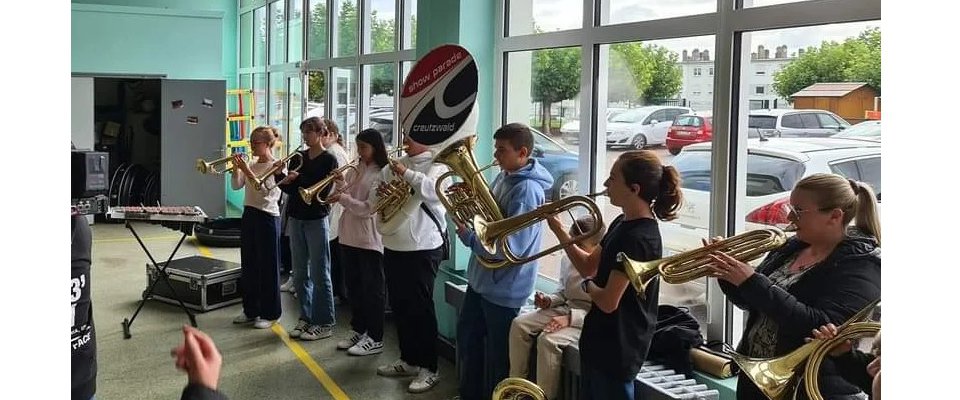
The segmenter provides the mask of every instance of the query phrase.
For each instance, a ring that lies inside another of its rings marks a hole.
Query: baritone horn
[[[310,205],[315,198],[321,204],[327,204],[326,198],[321,198],[321,192],[336,181],[338,177],[345,174],[347,170],[352,169],[357,176],[354,181],[337,190],[339,194],[351,187],[361,178],[357,167],[360,161],[359,156],[357,158],[343,166],[334,170],[326,177],[308,188],[299,188],[298,191],[305,204]]]
[[[404,207],[413,193],[411,185],[406,180],[401,177],[397,177],[386,183],[385,194],[378,197],[378,201],[373,212],[379,214],[381,223],[386,223],[391,221]],[[408,146],[404,145],[399,147],[394,150],[398,157]],[[400,162],[394,158],[390,158],[389,163]]]
[[[289,169],[289,171],[294,172],[298,171],[303,164],[303,159],[299,151],[303,146],[303,143],[291,153],[279,161],[283,162],[279,166],[275,164],[262,173],[253,178],[256,190],[265,190],[269,191],[276,187],[276,183],[271,187],[267,187],[267,178],[273,175],[282,169],[282,167],[290,162],[294,157],[298,157],[300,162],[296,168]]]
[[[572,195],[553,202],[546,203],[529,212],[516,216],[489,222],[481,215],[474,215],[473,220],[473,226],[478,240],[488,252],[495,253],[499,248],[504,256],[506,265],[522,264],[544,256],[567,246],[587,239],[597,234],[603,229],[602,214],[592,197],[605,195],[606,191],[592,194],[584,195]],[[554,246],[527,257],[519,257],[511,249],[507,240],[512,235],[523,229],[541,222],[552,215],[563,212],[569,212],[578,206],[586,208],[596,222],[591,230],[561,242]],[[480,263],[489,268],[495,268],[502,266],[503,262],[497,262],[478,257]]]
[[[534,383],[522,378],[511,377],[500,381],[494,390],[492,397],[493,400],[547,400],[543,389]]]
[[[808,393],[820,395],[817,386],[818,382],[819,364],[823,358],[841,339],[845,340],[856,334],[861,335],[865,332],[874,332],[879,329],[879,324],[874,322],[868,322],[876,306],[881,300],[877,299],[866,306],[839,327],[837,336],[828,340],[814,339],[789,353],[780,357],[766,358],[753,358],[734,352],[730,354],[734,361],[740,366],[742,373],[750,379],[766,397],[772,400],[796,399],[800,389],[799,380],[801,373],[805,376]],[[816,359],[812,358],[816,354]]]
[[[203,174],[215,174],[220,175],[234,170],[238,167],[233,162],[234,155],[232,154],[225,157],[212,161],[207,162],[203,159],[197,159],[196,167],[199,172]],[[236,153],[241,155],[241,158],[246,162],[251,158],[245,153]]]
[[[722,252],[742,262],[749,262],[782,245],[786,242],[786,234],[780,229],[773,227],[769,227],[750,231],[721,240],[703,247],[660,259],[643,262],[630,259],[627,255],[621,252],[617,256],[618,261],[622,263],[635,290],[641,297],[645,296],[645,289],[647,284],[659,274],[666,283],[675,284],[688,282],[711,274],[709,267],[714,261],[708,255],[714,252]]]
[[[477,135],[471,135],[453,143],[437,154],[434,161],[448,166],[450,170],[439,177],[436,181],[435,189],[439,199],[454,222],[469,227],[473,227],[474,216],[483,216],[485,221],[497,221],[502,220],[503,216],[481,172],[495,165],[496,161],[483,168],[479,168],[474,155],[474,149],[477,139]],[[463,183],[450,185],[447,189],[443,189],[443,181],[450,177],[459,177]]]

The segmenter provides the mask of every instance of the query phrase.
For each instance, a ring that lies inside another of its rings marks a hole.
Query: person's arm
[[[622,296],[630,282],[628,278],[622,271],[616,270],[611,270],[609,278],[605,287],[599,287],[596,283],[591,280],[586,283],[586,291],[590,296],[593,303],[602,311],[606,313],[611,313],[617,309]]]
[[[227,396],[221,392],[196,383],[190,383],[183,389],[180,400],[228,400]]]
[[[277,182],[277,185],[282,192],[286,193],[288,197],[299,196],[298,189],[301,185],[301,180],[300,171],[306,171],[307,168],[311,168],[313,164],[307,160],[308,156],[307,152],[301,152],[301,161],[302,163],[300,167],[297,171],[288,171],[287,175]],[[296,201],[294,200],[288,200],[289,201]]]
[[[231,186],[233,190],[238,190],[244,187],[246,178],[244,173],[239,171],[235,170],[230,172],[231,178]]]
[[[522,182],[514,186],[507,195],[508,203],[504,205],[505,209],[504,217],[508,218],[526,213],[533,210],[543,203],[544,197],[543,191],[538,189],[532,184]],[[534,241],[530,239],[534,229],[542,229],[535,224],[512,234],[507,238],[506,242],[515,256],[520,257],[528,257],[540,249],[534,247]],[[461,242],[472,249],[475,254],[485,259],[498,261],[505,260],[504,249],[498,247],[494,253],[488,252],[477,238],[473,230],[466,229],[458,232]]]
[[[338,201],[343,207],[345,211],[353,215],[361,217],[367,217],[373,214],[375,207],[375,203],[367,201],[374,196],[376,191],[376,187],[379,183],[379,173],[372,179],[364,178],[357,182],[356,185],[362,185],[367,184],[371,186],[367,191],[367,195],[365,199],[354,198],[348,191],[341,194]]]
[[[582,249],[578,244],[575,243],[563,248],[571,263],[583,278],[593,277],[597,272],[599,265],[602,246],[596,246],[593,251],[589,253]],[[563,227],[558,216],[555,215],[548,218],[548,226],[557,238],[558,242],[565,242],[571,239],[570,235]]]
[[[867,371],[867,365],[876,358],[874,355],[854,349],[837,357],[832,358],[836,367],[838,374],[845,380],[858,387],[866,393],[870,393],[873,379]]]
[[[445,172],[444,168],[439,164],[432,164],[426,173],[417,171],[411,168],[405,168],[402,178],[410,184],[415,193],[419,193],[424,202],[431,203],[440,201],[435,187],[437,179]]]

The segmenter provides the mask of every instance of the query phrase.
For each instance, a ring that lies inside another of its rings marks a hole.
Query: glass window
[[[836,119],[829,115],[821,113],[817,113],[816,115],[819,120],[821,127],[827,129],[839,129],[840,123]]]
[[[508,19],[508,36],[517,36],[582,28],[583,10],[583,0],[514,0],[508,2],[509,6]]]
[[[262,7],[254,10],[254,25],[253,56],[253,66],[262,66],[266,64],[266,34],[267,30],[266,21],[266,7]]]
[[[792,3],[806,1],[810,0],[742,0],[743,4],[743,8],[747,8],[767,6],[774,5]]]
[[[239,66],[243,68],[252,66],[252,55],[253,29],[253,13],[249,12],[241,15],[240,21],[239,54]]]
[[[781,126],[785,128],[803,128],[803,124],[799,114],[787,114],[782,117],[781,122]]]
[[[270,27],[270,55],[269,60],[270,64],[280,64],[285,62],[286,38],[285,6],[283,1],[277,1],[269,5],[270,9],[270,19],[273,23]]]
[[[327,0],[309,0],[309,11],[308,38],[307,42],[308,48],[308,59],[318,59],[327,58]]]
[[[856,161],[846,161],[833,164],[830,166],[831,172],[841,175],[849,179],[860,180],[860,175]]]
[[[749,128],[768,129],[776,129],[776,122],[777,118],[774,116],[750,115],[748,124]]]
[[[368,29],[368,33],[370,38],[370,52],[374,53],[396,51],[396,20],[395,16],[396,10],[396,0],[371,0],[370,25]]]
[[[270,73],[269,81],[270,79],[269,113],[268,117],[271,125],[277,128],[282,135],[285,131],[287,114],[286,109],[288,92],[286,85],[286,80],[283,73]]]
[[[694,116],[685,116],[677,119],[674,125],[678,126],[701,127],[701,118]]]
[[[287,135],[286,146],[284,154],[288,154],[296,149],[302,141],[302,137],[299,128],[300,123],[303,119],[301,115],[303,102],[302,95],[303,87],[301,77],[292,77],[288,79],[289,87],[289,93],[288,102],[290,111],[287,120],[289,129]]]
[[[326,89],[326,74],[321,71],[307,71],[308,84],[307,89],[307,100],[305,109],[303,119],[314,116],[319,117],[323,117],[325,113],[324,105]]]
[[[880,157],[872,157],[858,160],[858,164],[860,173],[860,179],[861,181],[870,185],[878,197],[878,202],[881,191],[881,161]]]
[[[240,6],[241,8],[253,5],[258,0],[240,0]]]
[[[256,110],[254,116],[255,126],[266,125],[267,123],[267,105],[266,92],[267,88],[266,75],[265,73],[255,73],[253,80],[253,93]]]
[[[765,87],[763,86],[757,86],[755,89],[755,94],[764,94],[765,92]]]
[[[580,90],[580,48],[572,47],[510,53],[506,56],[508,72],[504,84],[506,99],[503,110],[503,123],[520,122],[528,124],[534,130],[535,150],[533,155],[550,173],[555,182],[546,194],[547,202],[580,192],[578,146],[560,143],[551,139],[560,138],[562,118],[580,115],[577,107]],[[540,275],[555,281],[559,280],[561,253],[556,252],[539,259]],[[541,249],[557,245],[556,238],[550,234],[544,234]],[[569,215],[563,215],[566,226],[570,226]],[[580,135],[575,128],[574,136]],[[538,147],[543,151],[536,151]]]
[[[331,0],[334,5],[333,41],[334,57],[349,56],[358,54],[358,39],[359,35],[358,24],[357,0]]]
[[[291,6],[289,10],[289,17],[287,33],[288,35],[288,51],[287,62],[294,62],[302,60],[303,56],[303,3],[299,0],[291,0]]]
[[[715,12],[717,8],[717,0],[672,1],[644,0],[601,0],[601,10],[600,17],[602,25],[654,20]]]
[[[332,68],[332,97],[331,101],[332,109],[332,119],[338,126],[347,146],[352,146],[353,139],[357,132],[358,113],[357,111],[358,99],[358,75],[356,67],[348,67],[344,68]]]
[[[408,11],[409,18],[404,27],[403,38],[403,44],[402,49],[411,49],[416,47],[417,17],[417,0],[407,0],[402,2],[404,9]]]
[[[392,63],[363,66],[368,78],[364,81],[368,82],[369,97],[367,104],[369,108],[368,122],[364,125],[377,130],[383,137],[386,144],[395,143],[394,132],[394,121],[395,117],[394,98],[396,83],[396,64]]]
[[[799,114],[802,125],[804,128],[811,129],[819,129],[821,128],[819,119],[817,118],[817,114],[809,113]]]

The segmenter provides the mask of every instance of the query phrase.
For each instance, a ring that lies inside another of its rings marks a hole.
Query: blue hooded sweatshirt
[[[467,271],[468,285],[486,300],[503,307],[520,308],[533,291],[539,265],[536,260],[522,264],[494,269],[486,268],[478,262],[476,255],[482,255],[485,259],[504,260],[503,249],[497,249],[497,254],[491,254],[485,250],[472,230],[467,230],[459,237],[464,244],[471,248],[475,255],[470,260]],[[492,188],[492,193],[505,218],[520,215],[534,210],[545,202],[545,191],[552,187],[553,179],[549,172],[535,159],[530,158],[527,165],[512,173],[502,171],[495,179]],[[519,257],[531,256],[541,249],[542,223],[538,223],[512,234],[507,240],[512,252]]]

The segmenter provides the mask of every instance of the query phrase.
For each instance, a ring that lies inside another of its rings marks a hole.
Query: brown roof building
[[[820,109],[830,111],[842,117],[852,124],[866,120],[866,111],[873,111],[876,103],[876,111],[879,111],[879,98],[877,92],[871,87],[865,83],[817,83],[807,87],[791,95],[794,109]]]

